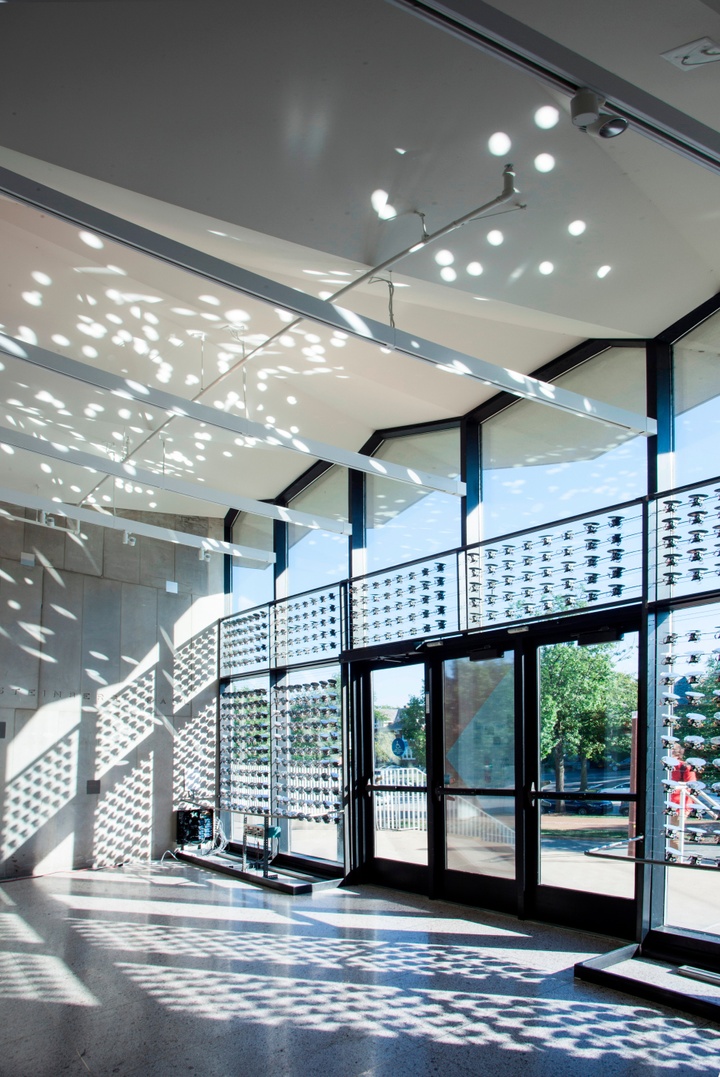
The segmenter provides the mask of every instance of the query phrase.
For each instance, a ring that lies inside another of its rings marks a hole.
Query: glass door
[[[638,634],[630,631],[619,638],[605,639],[599,634],[547,644],[537,648],[537,721],[538,769],[529,806],[528,836],[535,830],[537,844],[528,850],[528,905],[536,915],[591,926],[594,907],[617,920],[619,934],[632,932],[635,893],[636,781],[638,742]],[[613,860],[588,857],[585,852],[603,847],[614,856]]]
[[[424,663],[393,665],[372,671],[373,774],[369,787],[373,806],[374,854],[376,873],[382,880],[398,885],[416,885],[423,891],[427,886],[429,816],[428,807],[426,694]]]
[[[472,656],[449,659],[442,663],[443,779],[436,798],[436,807],[442,812],[444,827],[444,875],[442,889],[446,896],[496,905],[514,912],[517,847],[515,758],[516,697],[514,652],[488,650]]]

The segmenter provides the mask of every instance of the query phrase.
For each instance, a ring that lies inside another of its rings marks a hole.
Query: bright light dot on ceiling
[[[47,474],[48,474],[52,473],[52,469],[51,466],[46,463],[42,462],[40,466],[42,471]]]
[[[30,327],[20,326],[18,330],[18,334],[19,338],[27,342],[35,345],[39,342],[36,333]]]
[[[502,244],[504,240],[503,233],[499,230],[491,230],[487,235],[487,240],[490,244],[494,246],[498,246]]]
[[[496,132],[488,139],[488,148],[491,154],[495,156],[503,156],[508,153],[512,145],[511,140],[507,134],[503,132]]]
[[[123,419],[128,420],[132,417],[132,412],[128,409],[119,409],[118,412],[119,417]]]
[[[387,202],[378,212],[378,217],[382,220],[389,220],[394,218],[398,215],[396,209]]]
[[[98,354],[97,350],[91,346],[87,345],[82,347],[82,354],[89,358],[97,358]]]
[[[580,236],[586,229],[586,223],[582,220],[573,220],[568,226],[568,232],[574,236]]]
[[[403,155],[407,152],[405,148],[395,147],[395,152],[399,154],[399,155]]]
[[[611,266],[607,265],[602,265],[597,271],[597,277],[601,279],[608,275],[611,270]]]
[[[449,266],[453,264],[454,260],[454,256],[451,251],[444,249],[437,252],[434,257],[437,264],[441,266]]]
[[[79,234],[80,239],[88,246],[94,249],[101,249],[105,246],[101,238],[94,234],[86,231],[81,231]]]
[[[467,273],[473,276],[478,276],[483,273],[483,269],[482,265],[478,262],[475,261],[468,264],[466,268]]]
[[[220,306],[220,300],[216,297],[212,295],[205,294],[198,297],[199,301],[201,301],[214,306]]]
[[[31,275],[35,282],[39,284],[44,286],[48,286],[52,284],[52,279],[48,275],[44,273],[39,271],[34,271]]]
[[[553,128],[558,123],[559,117],[559,110],[553,106],[546,105],[539,108],[534,115],[534,121],[539,128],[546,130]]]
[[[287,399],[287,403],[291,405],[293,405],[297,404],[297,400],[296,397],[292,396],[288,396]]]
[[[42,296],[40,292],[34,291],[26,291],[21,294],[23,299],[28,305],[39,307],[42,303]]]
[[[450,266],[446,266],[441,269],[440,274],[443,280],[450,282],[457,280],[457,274],[455,270]]]
[[[548,275],[552,273],[554,269],[553,263],[549,261],[544,261],[539,264],[539,272],[544,275]]]
[[[70,342],[68,338],[63,335],[59,334],[55,334],[50,338],[53,342],[60,346],[69,346]]]
[[[251,315],[246,311],[242,309],[233,309],[225,311],[225,317],[230,324],[239,328],[244,328],[243,323],[251,322]]]
[[[553,170],[555,166],[555,158],[550,154],[546,153],[542,153],[535,158],[534,163],[536,170],[542,173],[547,173]]]
[[[380,214],[381,209],[385,207],[388,201],[389,193],[381,189],[376,189],[371,196],[371,204],[376,213]]]

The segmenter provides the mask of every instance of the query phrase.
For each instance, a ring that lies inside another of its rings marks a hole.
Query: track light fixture
[[[123,536],[123,544],[131,546],[136,546],[137,536],[133,534],[128,531],[124,531]]]
[[[601,110],[606,100],[590,88],[580,88],[571,99],[571,116],[573,124],[583,130],[602,138],[611,138],[623,133],[628,128],[628,121],[621,117]]]

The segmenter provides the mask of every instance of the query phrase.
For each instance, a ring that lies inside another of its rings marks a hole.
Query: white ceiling
[[[572,128],[567,98],[381,0],[282,0],[250,7],[226,0],[139,3],[0,5],[4,58],[0,76],[0,165],[249,269],[313,294],[330,292],[420,238],[420,209],[430,232],[495,197],[507,158],[515,163],[520,203],[488,221],[470,224],[404,260],[395,271],[394,317],[399,328],[526,373],[589,336],[633,338],[652,335],[715,292],[720,282],[717,176],[630,131],[618,139],[603,142]],[[286,429],[357,451],[374,429],[456,416],[486,399],[493,391],[306,322],[235,371],[222,372],[283,324],[276,310],[105,240],[102,250],[85,245],[77,228],[4,199],[0,203],[0,319],[5,331],[57,352]],[[9,360],[2,375],[3,425],[79,444],[98,455],[129,451],[136,463],[227,491],[273,499],[310,461],[285,451],[238,444],[232,435],[174,418],[159,434],[166,417],[151,409],[126,409],[109,395]],[[685,74],[659,58],[659,52],[699,36],[720,36],[720,15],[703,3],[639,0],[632,5],[507,0],[499,7],[714,127],[720,63]],[[48,496],[78,499],[91,494],[117,507],[223,515],[223,507],[130,484],[123,489],[69,465],[42,465],[38,457],[18,451],[7,457],[4,484]],[[361,314],[388,320],[388,288],[365,283],[341,301]],[[561,113],[556,127],[542,131],[532,120],[537,108],[550,103]],[[385,190],[398,216],[382,222],[370,203],[376,190]],[[505,131],[513,145],[503,158],[488,152],[488,137]],[[434,255],[449,250],[458,278],[445,282]],[[543,174],[532,163],[540,152],[554,155],[555,168]],[[576,218],[586,221],[586,232],[573,238],[566,228]],[[503,230],[502,246],[487,243],[490,228]],[[471,262],[481,262],[482,276],[467,274]],[[123,274],[96,272],[111,264]]]

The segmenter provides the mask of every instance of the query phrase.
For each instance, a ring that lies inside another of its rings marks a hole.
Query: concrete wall
[[[99,866],[161,855],[172,841],[173,809],[185,793],[211,803],[214,795],[217,645],[217,620],[224,613],[223,558],[214,554],[209,562],[200,561],[196,550],[137,536],[136,546],[124,545],[122,533],[84,525],[80,536],[0,518],[0,878],[86,866]],[[139,519],[222,539],[222,521],[148,514]],[[2,506],[18,517],[35,515],[12,506]],[[177,582],[178,593],[167,592],[166,581]],[[22,554],[31,554],[35,564],[22,565]]]

